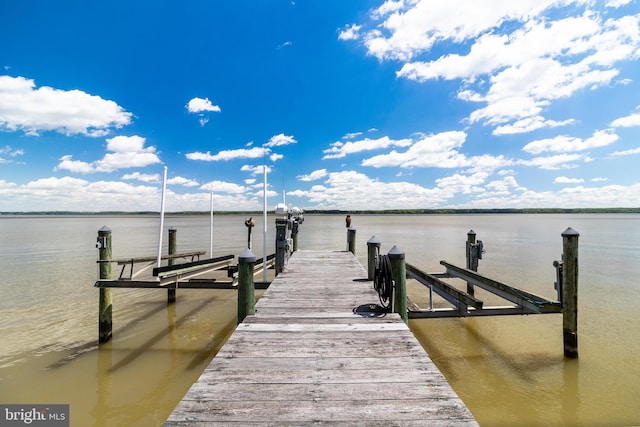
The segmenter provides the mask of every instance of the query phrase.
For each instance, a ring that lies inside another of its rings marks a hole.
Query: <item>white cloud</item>
[[[331,148],[323,150],[324,155],[323,159],[332,159],[343,158],[348,155],[366,151],[378,150],[390,147],[407,147],[413,143],[412,139],[393,140],[386,136],[374,140],[374,139],[365,138],[364,140],[341,142],[343,141],[337,141],[331,144]]]
[[[345,29],[340,32],[338,38],[341,40],[355,40],[359,38],[360,36],[359,32],[361,28],[361,26],[354,24],[352,24],[347,26],[346,25]]]
[[[610,157],[615,157],[626,156],[631,155],[640,154],[640,147],[636,148],[622,151],[617,151],[610,154]]]
[[[247,172],[251,172],[252,176],[259,175],[263,175],[265,168],[267,173],[271,173],[272,169],[268,166],[262,165],[253,166],[249,165],[245,165],[241,167],[241,171]]]
[[[634,113],[627,116],[619,118],[611,122],[610,126],[615,128],[622,127],[633,127],[640,126],[640,113]]]
[[[533,141],[524,146],[522,150],[532,154],[539,154],[543,152],[576,152],[609,145],[617,141],[620,138],[609,130],[603,131],[596,131],[591,137],[584,140],[580,138],[567,136],[559,136],[552,138]]]
[[[285,157],[282,154],[274,153],[270,155],[269,158],[272,162],[275,162]]]
[[[427,0],[397,1],[389,0],[373,13],[369,29],[360,29],[361,37],[370,54],[382,60],[395,60],[402,64],[397,77],[423,81],[437,79],[460,80],[459,100],[486,104],[470,114],[469,123],[479,122],[496,127],[494,135],[524,133],[543,128],[561,126],[574,123],[573,118],[548,119],[545,115],[552,101],[573,96],[577,92],[610,85],[619,74],[616,63],[640,58],[640,14],[606,19],[606,14],[593,9],[599,5],[586,0],[533,0],[481,2],[471,0],[431,1]],[[451,52],[435,57],[431,55],[436,44]],[[606,6],[617,7],[627,4],[626,0],[610,1]],[[582,15],[566,17],[567,10]]]
[[[362,166],[383,167],[397,166],[404,167],[431,167],[446,168],[470,166],[470,161],[463,155],[457,151],[464,143],[466,139],[466,133],[461,131],[450,131],[432,135],[424,136],[415,143],[411,140],[402,140],[411,142],[408,144],[403,143],[403,147],[409,145],[409,148],[403,152],[398,152],[393,150],[389,153],[375,156],[362,161]]]
[[[256,147],[248,149],[223,150],[214,155],[213,155],[208,151],[205,153],[199,152],[187,153],[186,158],[191,160],[212,161],[227,161],[236,159],[257,158],[262,158],[265,156],[270,154],[270,150],[268,148]]]
[[[277,135],[272,136],[268,142],[264,144],[265,147],[269,147],[282,146],[287,145],[294,144],[297,142],[294,138],[293,136],[287,136],[282,133]]]
[[[132,115],[114,102],[76,89],[67,91],[44,86],[36,88],[34,80],[21,77],[6,76],[0,76],[0,130],[13,132],[20,130],[29,135],[37,135],[45,131],[53,131],[68,135],[80,134],[94,137],[107,135],[113,128],[117,129],[130,124]]]
[[[221,112],[221,108],[217,105],[213,105],[211,101],[207,98],[203,98],[195,97],[189,101],[185,107],[189,113],[214,112]]]
[[[130,137],[124,136],[117,136],[113,138],[107,139],[107,150],[112,152],[105,154],[103,159],[92,162],[85,162],[72,159],[72,155],[66,155],[60,158],[60,163],[56,166],[55,170],[66,170],[77,173],[112,172],[119,169],[123,169],[135,167],[144,167],[155,164],[160,163],[160,159],[155,152],[155,146],[144,147],[145,142],[145,138],[135,135]]]
[[[413,183],[405,182],[384,182],[371,178],[364,174],[355,171],[329,172],[324,185],[314,185],[308,190],[298,190],[287,192],[290,197],[305,197],[313,207],[320,209],[326,208],[339,209],[368,209],[374,206],[380,209],[388,209],[400,206],[408,208],[424,208],[435,207],[444,202],[450,197],[450,193],[438,188],[429,189]],[[362,197],[364,193],[368,197]]]
[[[197,186],[199,185],[197,181],[192,179],[188,179],[180,176],[176,176],[167,180],[167,184],[170,185],[178,185],[186,187],[192,187]]]
[[[20,149],[14,149],[9,146],[5,146],[4,148],[0,148],[0,164],[13,163],[16,157],[24,155],[24,150]],[[9,159],[6,158],[9,157]]]
[[[228,193],[235,194],[239,194],[243,193],[247,190],[246,187],[233,183],[215,180],[202,185],[199,189],[206,190],[212,192]]]
[[[529,160],[520,161],[522,165],[537,167],[541,169],[553,170],[564,169],[569,169],[577,167],[576,162],[586,162],[591,160],[587,157],[580,154],[561,154],[545,157],[539,157]]]
[[[158,174],[144,174],[139,172],[135,172],[130,174],[126,174],[121,177],[121,179],[126,180],[135,180],[143,182],[152,183],[157,183],[161,182],[161,176]]]
[[[298,180],[307,182],[308,181],[313,181],[324,178],[328,175],[328,173],[326,169],[320,169],[314,171],[309,174],[305,175],[301,175],[297,176]]]
[[[554,181],[554,183],[559,184],[579,184],[584,182],[584,179],[576,178],[570,178],[563,176],[559,176],[561,177],[557,177]]]

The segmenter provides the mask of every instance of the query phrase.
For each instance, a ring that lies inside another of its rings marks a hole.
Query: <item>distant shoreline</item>
[[[304,211],[304,214],[342,215],[346,214],[375,215],[434,215],[441,214],[445,215],[460,214],[569,214],[584,213],[595,214],[618,213],[640,213],[640,207],[634,208],[553,208],[493,209],[400,209],[378,210],[319,210],[313,209]],[[128,212],[124,211],[106,211],[94,212],[72,211],[30,211],[26,212],[0,212],[0,216],[66,216],[103,216],[136,215],[159,215],[159,212],[147,211]],[[263,211],[214,211],[214,215],[262,215]],[[175,212],[166,212],[166,215],[210,215],[210,211],[177,211]]]

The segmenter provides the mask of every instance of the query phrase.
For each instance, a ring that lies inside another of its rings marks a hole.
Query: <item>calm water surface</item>
[[[495,279],[553,299],[555,274],[552,262],[560,259],[562,244],[561,233],[570,226],[579,232],[579,360],[563,359],[561,314],[483,318],[411,320],[411,329],[482,426],[613,426],[640,425],[640,329],[635,315],[640,298],[640,262],[640,215],[497,215],[353,216],[353,225],[357,230],[356,256],[366,266],[366,241],[374,234],[381,240],[383,253],[396,245],[404,250],[408,262],[430,272],[442,271],[440,259],[464,266],[466,232],[473,228],[486,250],[478,271]],[[233,330],[236,323],[236,291],[210,290],[178,290],[178,303],[167,306],[164,290],[114,290],[114,339],[100,348],[96,347],[98,290],[92,286],[98,275],[95,244],[98,229],[107,224],[113,231],[113,258],[156,255],[159,219],[146,216],[0,217],[1,255],[3,267],[0,271],[0,403],[70,403],[73,426],[160,426]],[[342,216],[307,215],[299,236],[299,249],[346,249],[346,233]],[[209,216],[167,216],[164,225],[178,228],[178,251],[207,250],[209,246]],[[214,256],[240,253],[246,245],[247,235],[243,216],[216,215],[214,226]],[[429,294],[422,285],[409,281],[409,297],[426,308]],[[252,239],[254,254],[262,257],[261,219]],[[274,252],[274,219],[268,218],[267,252]],[[482,295],[485,302],[502,304]]]

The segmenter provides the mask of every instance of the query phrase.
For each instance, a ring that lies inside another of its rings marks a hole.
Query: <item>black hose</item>
[[[374,275],[374,288],[377,292],[382,306],[387,310],[391,305],[391,298],[393,290],[393,278],[390,260],[387,255],[379,255],[376,259],[376,265]]]

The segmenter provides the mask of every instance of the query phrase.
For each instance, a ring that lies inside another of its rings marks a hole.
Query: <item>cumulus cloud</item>
[[[244,193],[247,190],[246,187],[233,183],[215,180],[202,185],[200,189],[212,192],[216,192],[236,194]]]
[[[60,158],[60,163],[56,166],[55,170],[66,170],[77,173],[112,172],[116,170],[137,167],[144,167],[162,162],[156,153],[156,148],[152,146],[148,147],[144,146],[146,139],[135,134],[134,136],[117,136],[106,140],[108,153],[101,159],[91,162],[86,162],[78,160],[73,160],[72,155],[66,155]]]
[[[207,98],[203,98],[195,97],[189,101],[185,107],[189,113],[214,112],[222,112],[221,108],[217,105],[213,105],[211,101]]]
[[[215,154],[211,154],[208,150],[206,153],[200,152],[187,153],[186,158],[191,160],[210,161],[227,161],[237,159],[241,159],[252,158],[250,159],[262,158],[271,153],[270,148],[254,147],[249,149],[241,149],[223,150]]]
[[[425,208],[434,207],[450,198],[450,193],[440,188],[427,188],[420,185],[408,182],[383,182],[356,171],[343,171],[339,172],[332,172],[327,175],[323,185],[315,185],[307,190],[298,190],[287,192],[288,197],[306,197],[314,207],[321,209],[327,208],[348,209],[365,209],[375,206],[380,209],[388,209],[399,206],[410,208]],[[367,193],[367,197],[361,196]]]
[[[323,150],[324,155],[323,159],[334,159],[343,158],[349,155],[365,151],[369,151],[383,149],[391,147],[407,147],[414,142],[410,139],[392,140],[387,136],[376,139],[371,139],[367,138],[356,141],[346,141],[348,142],[337,141],[331,144],[329,149]]]
[[[199,114],[199,122],[202,127],[209,122],[209,118],[203,113],[214,112],[218,113],[222,111],[218,105],[213,105],[211,101],[207,98],[201,98],[195,97],[189,101],[185,107],[189,113]]]
[[[555,184],[579,184],[584,182],[584,179],[576,178],[571,178],[564,176],[559,176],[561,177],[557,177],[554,181]]]
[[[263,145],[266,147],[272,147],[288,145],[298,143],[293,136],[283,135],[285,134],[281,133],[280,134],[272,136],[268,142]]]
[[[309,174],[305,175],[301,175],[297,176],[297,179],[301,181],[313,181],[321,179],[327,176],[328,174],[327,170],[325,169],[320,169],[314,171]]]
[[[533,154],[539,154],[545,152],[576,152],[609,145],[615,142],[619,139],[618,135],[609,130],[597,131],[589,138],[584,139],[562,135],[552,138],[533,141],[527,144],[523,147],[523,151]]]
[[[409,140],[401,146],[408,146],[408,150],[400,152],[393,150],[389,153],[375,156],[362,161],[362,166],[381,167],[399,166],[402,167],[437,167],[442,168],[463,167],[471,165],[469,160],[457,150],[464,144],[467,136],[465,132],[459,131],[450,131],[432,135],[423,136],[417,141]]]
[[[634,113],[627,116],[618,118],[611,122],[610,126],[615,128],[622,127],[635,127],[640,126],[640,113]]]
[[[359,39],[365,46],[369,54],[383,61],[396,61],[401,64],[397,77],[420,81],[443,79],[460,81],[459,100],[483,104],[468,116],[469,123],[479,122],[493,127],[496,135],[523,133],[543,128],[562,126],[576,122],[572,117],[547,118],[549,107],[554,101],[573,96],[577,93],[610,85],[620,74],[615,64],[640,57],[640,14],[608,18],[601,5],[583,0],[527,0],[507,2],[480,2],[472,0],[454,0],[443,2],[425,0],[399,1],[388,0],[372,13],[370,21],[358,28]],[[605,7],[620,7],[628,4],[628,0],[611,0]],[[345,30],[343,40],[355,40]],[[575,16],[566,16],[568,10]]]
[[[17,131],[22,131],[26,134],[35,136],[46,131],[53,131],[68,135],[78,134],[95,137],[106,135],[114,129],[118,129],[131,123],[132,114],[126,111],[114,101],[104,99],[99,96],[89,94],[80,90],[63,90],[45,86],[36,88],[34,80],[23,77],[6,76],[0,76],[0,130],[12,132]]]
[[[161,178],[160,174],[145,174],[138,172],[133,172],[135,173],[126,174],[121,177],[121,179],[126,180],[135,180],[143,182],[153,183],[157,183],[161,182]]]

